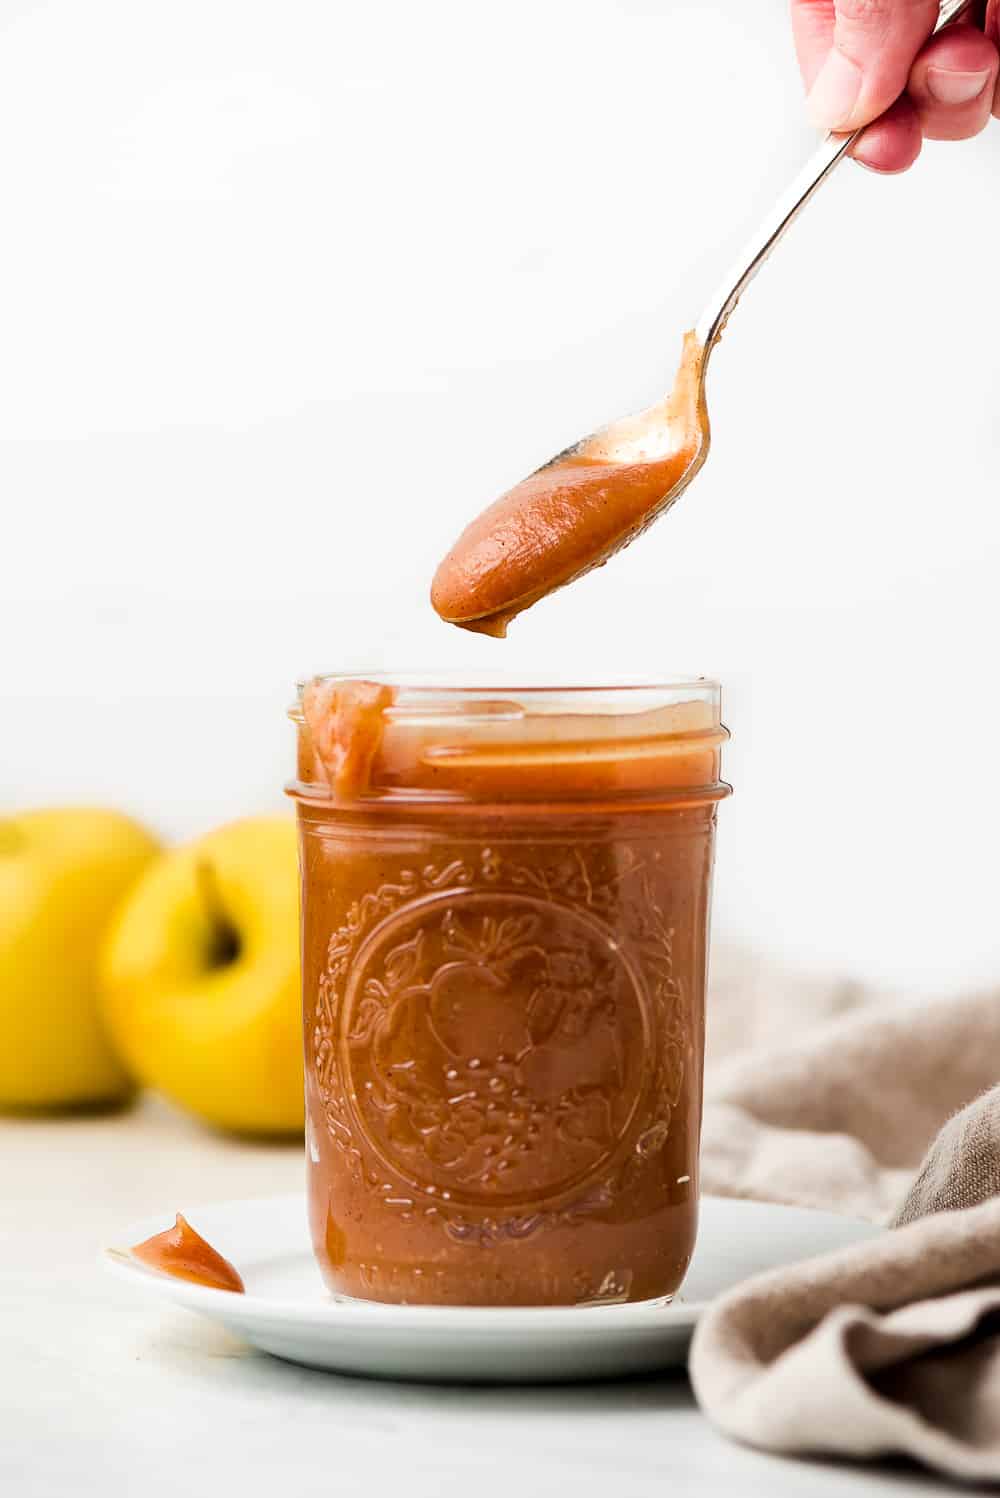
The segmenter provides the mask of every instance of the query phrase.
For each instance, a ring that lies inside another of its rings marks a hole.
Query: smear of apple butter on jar
[[[245,1293],[244,1283],[236,1268],[216,1250],[178,1213],[173,1227],[134,1246],[130,1251],[131,1256],[154,1270],[194,1283],[238,1293]]]
[[[318,678],[307,685],[302,694],[302,711],[309,733],[320,779],[328,784],[335,800],[350,801],[369,789],[373,765],[382,742],[385,710],[393,703],[394,692],[389,686],[367,681],[340,681]]]

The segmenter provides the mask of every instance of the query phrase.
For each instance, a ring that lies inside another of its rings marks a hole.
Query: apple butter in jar
[[[707,944],[716,806],[730,789],[720,780],[720,690],[712,681],[568,688],[435,684],[399,678],[323,677],[302,685],[292,716],[298,726],[298,777],[292,786],[300,830],[309,1209],[314,1248],[327,1285],[338,1294],[390,1303],[510,1306],[617,1303],[670,1297],[683,1279],[693,1249],[697,1218]]]

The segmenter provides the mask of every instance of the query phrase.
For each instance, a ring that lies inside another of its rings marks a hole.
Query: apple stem
[[[215,866],[208,859],[199,859],[195,866],[195,875],[202,901],[207,913],[211,930],[208,955],[211,968],[227,966],[236,960],[242,950],[239,933],[224,906]]]

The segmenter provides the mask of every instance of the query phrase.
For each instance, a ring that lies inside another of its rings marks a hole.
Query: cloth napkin
[[[959,1480],[1000,1482],[1000,1085],[1000,994],[986,992],[915,1003],[860,987],[802,979],[738,958],[722,961],[712,989],[702,1176],[709,1192],[826,1208],[887,1223],[887,1231],[864,1243],[747,1281],[716,1302],[699,1324],[691,1352],[691,1378],[700,1404],[721,1429],[739,1440],[771,1451],[863,1457],[905,1454]]]

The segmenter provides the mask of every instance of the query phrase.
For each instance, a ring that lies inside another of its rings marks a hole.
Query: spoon
[[[677,500],[703,466],[711,444],[705,385],[711,354],[740,298],[796,218],[864,132],[828,135],[756,230],[717,289],[694,329],[685,336],[682,358],[673,390],[663,401],[642,412],[614,422],[568,448],[500,498],[469,525],[437,569],[431,592],[433,606],[445,621],[502,638],[511,619],[550,592],[609,560]],[[967,13],[973,0],[942,0],[935,34]]]

